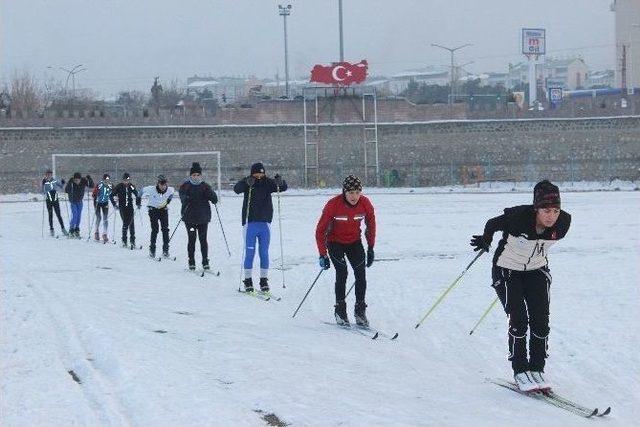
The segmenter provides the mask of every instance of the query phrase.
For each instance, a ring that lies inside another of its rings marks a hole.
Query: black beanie
[[[110,176],[108,173],[107,173],[106,172],[103,176],[103,180],[111,177]]]
[[[353,191],[362,191],[362,184],[359,178],[353,175],[349,175],[344,179],[343,184],[343,190],[344,192]]]
[[[197,162],[193,162],[190,171],[190,175],[194,174],[195,173],[201,174],[202,173],[202,169],[199,163]]]
[[[157,182],[163,184],[167,182],[167,180],[165,176],[161,174],[157,176]]]
[[[549,207],[560,207],[561,203],[559,188],[548,180],[544,180],[537,183],[534,188],[534,195],[533,204],[536,209],[540,208]]]
[[[130,174],[126,172],[123,175],[122,179],[125,180],[130,178]]]
[[[73,179],[80,179],[82,178],[80,173],[79,172],[75,172],[73,176]]]
[[[252,175],[256,173],[265,173],[264,167],[262,163],[260,162],[259,162],[252,164],[250,174]]]

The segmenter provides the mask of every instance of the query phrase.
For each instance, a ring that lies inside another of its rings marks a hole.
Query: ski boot
[[[65,228],[64,226],[63,228],[62,226],[61,231],[64,236],[68,236],[69,234]]]
[[[131,250],[137,249],[136,248],[135,242],[131,242],[129,247],[130,247]]]
[[[547,380],[545,379],[543,375],[543,371],[530,371],[529,374],[530,376],[537,385],[539,390],[544,391],[542,392],[547,392],[551,391],[551,383]]]
[[[52,237],[56,236],[55,235],[54,229],[50,229],[50,236]]]
[[[520,390],[525,392],[529,392],[538,390],[538,386],[535,382],[531,377],[530,373],[528,371],[524,372],[514,374],[514,381]]]
[[[162,256],[165,258],[169,258],[170,256],[169,251],[167,250],[163,250]]]
[[[104,244],[105,242],[105,245],[108,241],[108,237],[106,233],[105,233],[103,234],[102,235],[102,240]]]
[[[203,269],[207,271],[210,270],[209,260],[208,259],[204,259],[202,262]]]
[[[189,259],[188,262],[188,269],[191,271],[195,271],[195,260],[193,259]]]
[[[96,241],[100,241],[100,235],[98,231],[95,231],[94,234],[94,240]]]
[[[122,241],[122,248],[126,248],[124,249],[128,248],[128,243],[126,241]]]
[[[259,283],[261,292],[265,293],[270,291],[270,290],[268,282],[268,278],[264,277],[261,277]]]
[[[354,314],[357,326],[367,327],[370,325],[366,316],[366,308],[367,306],[364,301],[360,302],[356,302],[354,310]]]
[[[341,326],[350,326],[350,325],[346,310],[346,305],[345,301],[340,301],[335,304],[334,308],[335,308],[334,314],[335,318],[337,324]]]
[[[245,288],[245,292],[249,293],[250,292],[254,292],[252,278],[245,278],[243,282]]]
[[[150,247],[149,250],[149,257],[151,258],[155,258],[156,254],[155,247]]]

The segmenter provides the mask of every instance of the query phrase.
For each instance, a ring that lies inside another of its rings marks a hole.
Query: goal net
[[[97,184],[102,178],[103,174],[108,173],[114,183],[120,182],[124,173],[129,173],[133,182],[139,188],[150,185],[154,185],[157,181],[157,176],[161,174],[166,177],[169,185],[177,189],[189,176],[190,167],[193,162],[199,162],[203,171],[203,179],[219,192],[221,188],[221,163],[219,151],[203,151],[201,152],[180,152],[146,153],[133,154],[111,153],[92,154],[76,153],[52,154],[52,170],[55,176],[68,180],[75,172],[80,172],[82,176],[90,175]]]

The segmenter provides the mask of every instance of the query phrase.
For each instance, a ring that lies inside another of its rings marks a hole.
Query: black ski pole
[[[167,244],[169,244],[178,227],[182,221],[182,217],[181,217],[175,227],[171,235]]]
[[[304,297],[297,308],[293,314],[292,318],[294,318],[304,302],[308,296],[312,288],[314,287],[320,276],[325,270],[324,268],[320,270],[315,279],[307,291]]]
[[[44,227],[45,213],[44,215],[46,201],[47,200],[43,199],[42,211],[42,215],[41,232],[42,238],[44,238]]]
[[[215,209],[217,214],[218,219],[222,232],[226,247],[228,254],[229,257],[231,257],[231,255],[229,247],[226,236],[221,219],[218,208],[217,209],[217,204],[214,204]]]
[[[282,285],[283,289],[286,288],[285,283],[284,257],[283,252],[283,248],[282,225],[281,217],[280,198],[280,187],[276,185],[277,191],[277,207],[279,227],[279,237],[280,249],[281,257],[280,255],[281,263],[282,281]]]

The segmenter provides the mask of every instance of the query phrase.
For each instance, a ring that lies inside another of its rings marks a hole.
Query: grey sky
[[[108,96],[120,89],[148,89],[157,74],[164,83],[174,78],[183,79],[191,75],[255,75],[259,77],[274,77],[277,71],[284,76],[282,17],[278,16],[277,5],[290,3],[294,7],[288,21],[291,77],[307,77],[313,65],[338,59],[337,0],[294,0],[287,2],[268,0],[0,0],[2,80],[16,70],[28,70],[39,78],[53,77],[61,79],[67,77],[62,71],[45,68],[83,64],[87,70],[76,76],[79,87],[93,87]],[[369,60],[371,74],[390,74],[411,68],[448,64],[449,53],[429,46],[433,43],[453,46],[472,42],[474,46],[460,51],[459,63],[475,61],[466,68],[471,72],[506,71],[507,63],[521,61],[519,33],[522,26],[547,28],[547,51],[554,56],[582,55],[592,70],[615,67],[614,14],[608,10],[612,0],[393,0],[344,0],[345,59],[349,61]]]

